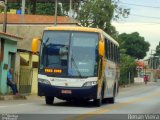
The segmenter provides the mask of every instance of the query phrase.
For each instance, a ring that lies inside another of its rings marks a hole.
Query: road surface
[[[43,97],[31,96],[26,100],[16,100],[0,101],[0,110],[1,118],[6,116],[7,112],[10,115],[18,115],[18,120],[23,118],[23,120],[28,120],[32,119],[37,120],[42,120],[40,119],[46,120],[50,119],[57,120],[98,120],[96,119],[102,120],[108,118],[109,120],[114,119],[131,119],[136,117],[138,119],[137,117],[142,117],[146,118],[147,117],[151,117],[154,119],[160,119],[160,88],[160,83],[150,83],[146,85],[142,84],[133,85],[130,87],[125,88],[121,88],[119,94],[116,98],[116,103],[114,104],[104,104],[100,107],[95,107],[92,102],[80,103],[82,102],[76,103],[71,103],[57,99],[55,99],[55,101],[54,105],[50,106],[45,104],[45,101]],[[144,116],[147,114],[159,114],[159,115],[155,116]],[[143,114],[140,116],[132,116],[135,114]],[[8,116],[11,117],[17,117],[15,116]]]

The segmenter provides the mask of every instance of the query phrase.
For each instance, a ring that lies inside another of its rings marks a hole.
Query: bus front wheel
[[[94,101],[93,101],[95,106],[100,107],[102,104],[102,99],[94,99]]]
[[[54,97],[50,96],[45,96],[45,98],[46,104],[51,105],[52,105],[54,101]]]

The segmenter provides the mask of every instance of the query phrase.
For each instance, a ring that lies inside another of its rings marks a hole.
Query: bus
[[[106,33],[100,29],[96,28],[80,27],[74,26],[76,27],[58,26],[48,27],[44,29],[43,35],[42,39],[36,38],[32,39],[32,52],[40,54],[39,55],[38,82],[38,96],[45,96],[45,100],[46,104],[53,104],[55,97],[63,100],[70,101],[89,100],[93,101],[95,106],[101,106],[102,102],[108,101],[111,103],[115,103],[115,98],[118,92],[118,82],[120,73],[119,66],[119,44],[111,37]]]

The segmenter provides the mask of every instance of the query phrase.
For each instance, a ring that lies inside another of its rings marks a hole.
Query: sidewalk
[[[128,85],[122,86],[120,86],[120,91],[128,91],[133,88],[146,87],[148,85],[154,85],[158,83],[156,82],[148,82],[147,84],[143,83],[136,83]]]
[[[22,95],[17,96],[13,95],[0,95],[0,101],[3,100],[26,100],[27,99],[26,96]]]
[[[36,94],[32,94],[28,96],[26,96],[27,101],[28,100],[41,100],[39,99],[43,100],[46,98],[43,96],[41,97]]]

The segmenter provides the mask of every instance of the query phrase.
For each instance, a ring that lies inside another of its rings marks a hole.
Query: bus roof
[[[51,26],[53,27],[48,27],[44,29],[47,30],[56,30],[61,31],[59,30],[70,31],[78,31],[89,32],[93,32],[100,33],[104,35],[111,41],[118,46],[119,46],[118,42],[115,40],[110,36],[102,30],[98,28],[83,27],[75,26]]]
[[[75,31],[79,31],[92,32],[101,32],[101,30],[97,28],[81,27],[77,26],[55,26],[51,27],[48,27],[44,30],[62,30]]]
[[[107,33],[103,32],[103,33],[108,39],[109,40],[111,41],[118,46],[119,46],[119,43],[109,35]]]

